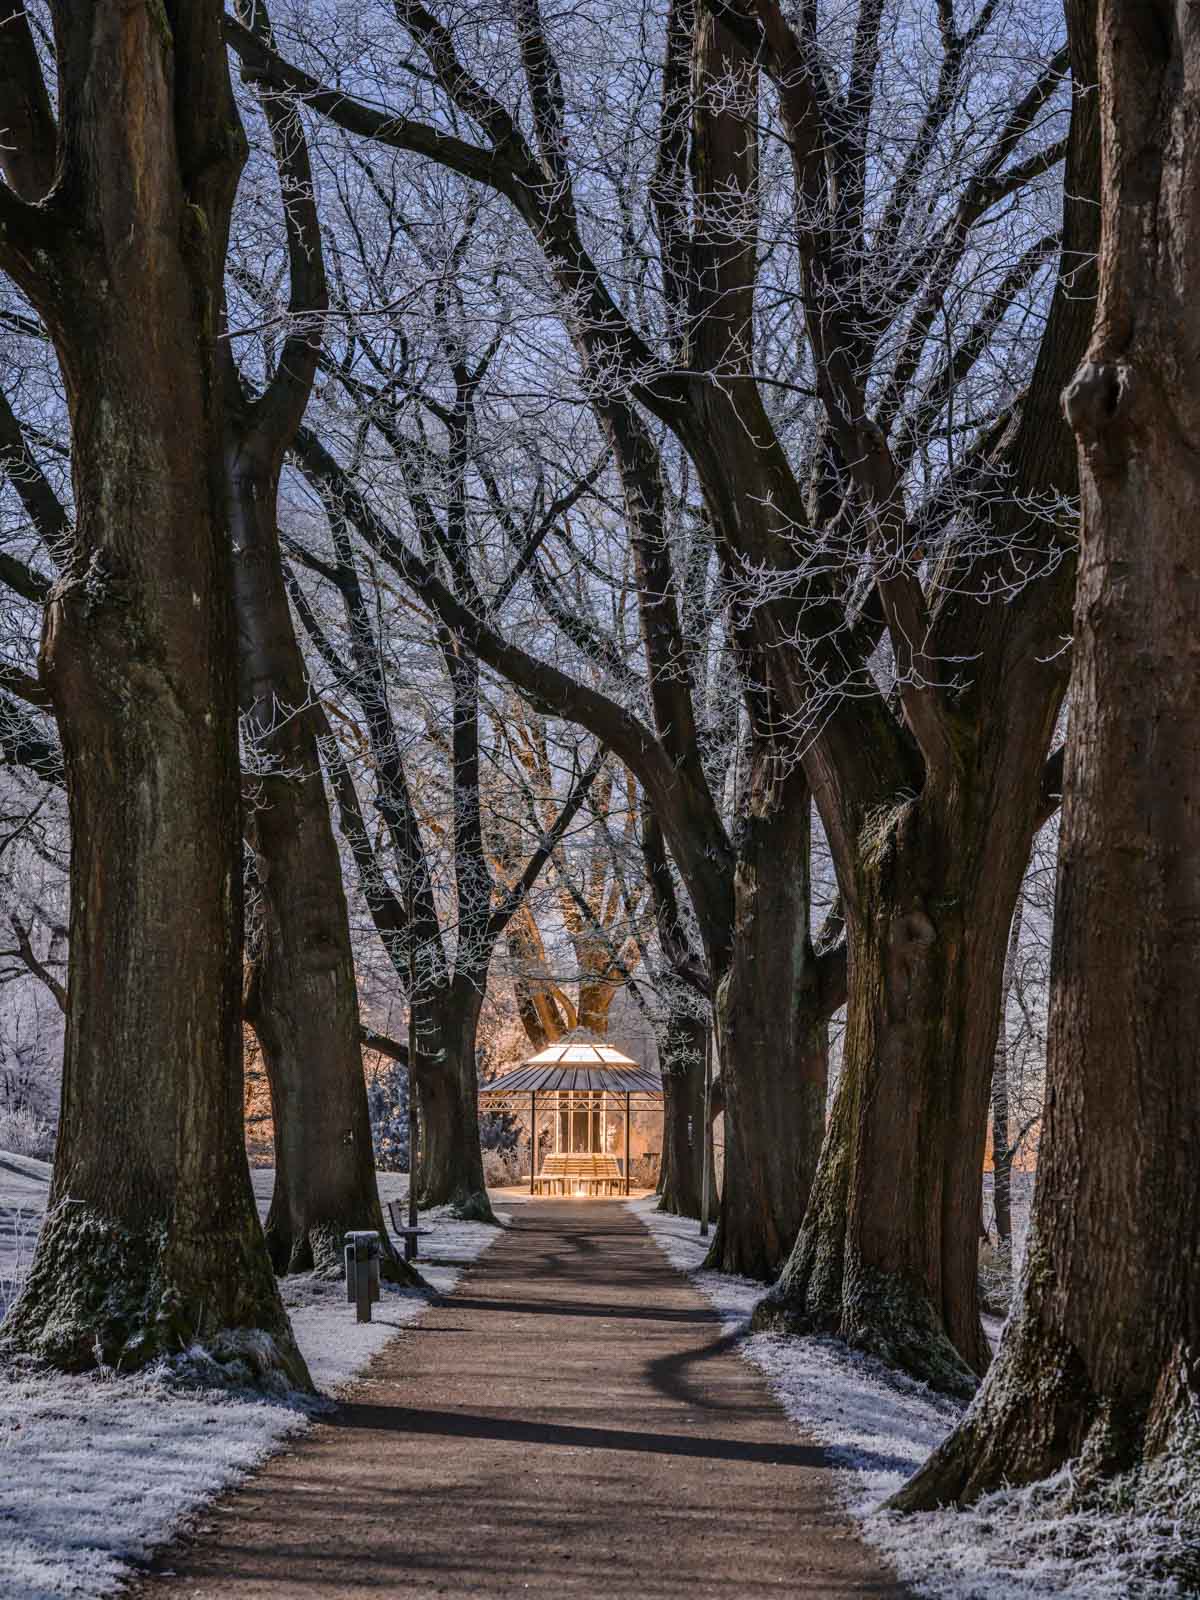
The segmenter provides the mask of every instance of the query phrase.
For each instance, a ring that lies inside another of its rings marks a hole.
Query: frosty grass
[[[762,1372],[788,1417],[828,1451],[838,1496],[863,1533],[914,1592],[931,1600],[1137,1600],[1162,1600],[1200,1593],[1194,1586],[1160,1574],[1178,1563],[1185,1542],[1164,1516],[1107,1511],[1083,1514],[1062,1509],[1070,1486],[1069,1468],[1041,1485],[989,1495],[972,1508],[902,1517],[877,1509],[922,1463],[956,1422],[962,1407],[834,1340],[748,1333],[748,1316],[765,1289],[760,1283],[701,1268],[707,1247],[695,1221],[658,1213],[654,1196],[629,1202],[671,1263],[687,1274],[718,1312],[725,1334],[740,1334],[739,1354]]]
[[[286,1395],[273,1399],[215,1389],[182,1388],[165,1365],[133,1377],[103,1371],[76,1376],[32,1374],[15,1364],[0,1364],[0,1600],[55,1600],[106,1595],[117,1589],[204,1504],[245,1477],[290,1437],[304,1430],[324,1405]],[[335,1396],[400,1329],[419,1315],[429,1302],[424,1291],[385,1287],[370,1324],[357,1325],[343,1285],[300,1274],[281,1281],[295,1335],[317,1388]],[[46,1164],[0,1153],[0,1310],[17,1289],[32,1250],[49,1174]],[[423,1277],[440,1293],[452,1288],[463,1268],[494,1240],[497,1230],[431,1210],[420,1219],[433,1233],[422,1249],[438,1265],[422,1264]],[[260,1207],[269,1199],[272,1173],[254,1172]],[[396,1176],[379,1174],[384,1199],[399,1194]]]

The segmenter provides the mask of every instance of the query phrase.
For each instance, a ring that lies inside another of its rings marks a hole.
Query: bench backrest
[[[545,1156],[540,1171],[541,1175],[559,1177],[621,1177],[621,1168],[615,1156],[600,1154],[572,1154],[558,1153]]]

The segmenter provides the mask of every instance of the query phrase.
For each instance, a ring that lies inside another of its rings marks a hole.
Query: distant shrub
[[[376,1167],[384,1172],[405,1172],[409,1171],[408,1086],[408,1071],[400,1062],[382,1057],[378,1070],[367,1077],[368,1104]]]
[[[515,1185],[522,1176],[522,1165],[517,1150],[515,1146],[507,1149],[484,1148],[482,1153],[485,1182],[490,1187],[503,1187]]]
[[[409,1085],[407,1068],[396,1060],[379,1055],[376,1065],[367,1071],[367,1097],[376,1166],[379,1171],[404,1172],[409,1171]],[[506,1173],[510,1170],[520,1134],[520,1123],[508,1113],[485,1113],[479,1118],[480,1137],[486,1163],[489,1154],[496,1154]]]
[[[49,1160],[53,1157],[56,1131],[53,1124],[28,1108],[0,1108],[0,1150],[41,1160]]]
[[[658,1153],[647,1153],[633,1158],[630,1165],[630,1184],[635,1187],[652,1189],[657,1185],[660,1165]]]
[[[519,1121],[507,1112],[485,1112],[479,1118],[480,1139],[482,1150],[487,1151],[511,1152],[516,1150],[521,1130]]]
[[[979,1250],[979,1284],[980,1300],[984,1311],[991,1315],[1002,1317],[1007,1315],[1012,1296],[1013,1270],[1011,1247],[1004,1245],[993,1245],[989,1239],[981,1239]]]

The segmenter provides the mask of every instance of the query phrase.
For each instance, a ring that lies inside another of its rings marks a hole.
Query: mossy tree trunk
[[[780,1282],[757,1312],[758,1325],[831,1331],[944,1389],[968,1392],[988,1362],[977,1298],[980,1191],[990,1080],[1007,936],[1002,907],[1011,906],[1025,861],[1019,843],[984,821],[954,829],[916,800],[879,819],[861,860],[858,894],[847,905],[850,985],[842,1075],[810,1209]]]
[[[310,1382],[276,1288],[250,1188],[241,1117],[241,868],[236,656],[222,472],[222,415],[217,346],[226,231],[245,146],[230,88],[216,0],[167,0],[158,6],[54,6],[60,125],[55,127],[26,17],[19,11],[5,24],[9,92],[21,88],[20,146],[0,152],[9,188],[0,192],[0,260],[44,316],[61,362],[71,421],[76,528],[47,613],[41,661],[62,736],[71,825],[71,958],[60,1129],[49,1209],[25,1288],[4,1326],[8,1343],[71,1369],[109,1362],[126,1369],[201,1343],[251,1381],[281,1372],[298,1385]]]
[[[1077,1497],[1130,1470],[1159,1482],[1165,1509],[1179,1503],[1183,1472],[1195,1484],[1200,1393],[1200,1300],[1194,1264],[1200,1255],[1200,1101],[1196,1088],[1196,1040],[1200,1033],[1200,818],[1194,801],[1200,729],[1200,554],[1194,513],[1200,489],[1200,366],[1193,337],[1200,276],[1200,153],[1191,134],[1200,110],[1200,59],[1172,4],[1101,0],[1075,7],[1073,25],[1098,43],[1104,178],[1100,308],[1093,342],[1065,401],[1080,447],[1084,527],[1076,612],[1074,699],[1067,753],[1052,970],[1046,1109],[1030,1238],[1016,1308],[983,1391],[962,1424],[894,1501],[903,1510],[966,1502],[995,1487],[1045,1478],[1070,1460]]]

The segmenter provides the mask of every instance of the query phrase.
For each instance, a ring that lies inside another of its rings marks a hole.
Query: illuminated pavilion
[[[660,1077],[585,1030],[577,1029],[482,1087],[479,1100],[483,1109],[531,1114],[530,1194],[551,1195],[629,1194],[630,1187],[630,1125],[634,1111],[663,1110],[663,1094]],[[551,1112],[552,1139],[539,1140],[539,1113]]]

